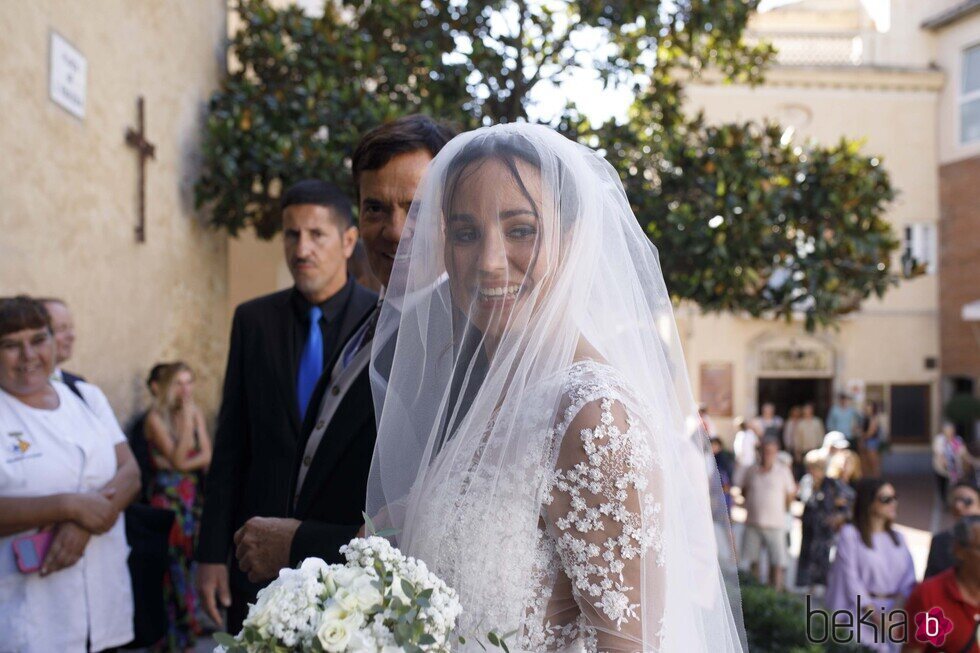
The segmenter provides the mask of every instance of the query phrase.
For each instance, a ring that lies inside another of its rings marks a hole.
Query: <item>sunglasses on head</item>
[[[876,500],[880,503],[884,505],[888,505],[897,501],[897,497],[894,493],[889,495],[879,496]]]

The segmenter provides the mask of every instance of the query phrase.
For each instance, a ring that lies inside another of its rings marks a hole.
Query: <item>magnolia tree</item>
[[[526,119],[538,85],[558,85],[578,68],[596,74],[607,87],[627,87],[635,98],[627,121],[592,125],[573,103],[546,120],[570,137],[602,149],[620,173],[637,217],[659,249],[668,286],[677,300],[691,300],[707,311],[732,311],[786,318],[803,313],[808,328],[831,324],[872,294],[881,295],[896,280],[891,259],[898,245],[883,214],[895,194],[880,159],[861,152],[858,143],[844,139],[834,145],[796,144],[779,125],[750,123],[713,125],[682,111],[684,81],[711,67],[733,82],[758,83],[774,51],[767,45],[748,45],[741,36],[757,0],[627,0],[616,2],[557,0],[470,2],[463,0],[327,0],[322,18],[307,16],[298,7],[272,8],[266,0],[242,0],[235,6],[240,27],[230,43],[230,72],[210,102],[204,141],[204,168],[196,187],[197,203],[209,209],[212,223],[233,233],[249,227],[267,239],[279,228],[278,197],[285,185],[306,177],[327,177],[351,190],[350,157],[360,135],[387,119],[419,111],[454,122],[459,128]]]

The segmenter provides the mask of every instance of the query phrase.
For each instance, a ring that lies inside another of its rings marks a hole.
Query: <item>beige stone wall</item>
[[[229,315],[233,314],[234,308],[243,302],[253,298],[287,288],[294,284],[285,261],[281,234],[277,234],[273,239],[267,241],[259,239],[250,228],[239,233],[237,237],[228,240],[228,277],[229,281],[228,302]]]
[[[120,419],[126,420],[143,401],[142,379],[153,362],[180,357],[198,370],[199,398],[211,414],[218,403],[228,336],[226,236],[207,230],[193,208],[192,187],[197,175],[200,127],[208,97],[220,78],[224,67],[225,1],[162,2],[36,0],[0,3],[0,101],[4,115],[0,127],[0,206],[0,294],[25,293],[63,296],[74,310],[78,335],[75,358],[66,366],[89,377],[105,390]],[[54,29],[86,57],[88,65],[86,115],[80,121],[48,99],[49,33]],[[136,98],[145,95],[148,138],[156,145],[156,159],[147,165],[147,242],[137,245],[133,234],[137,213],[137,163],[135,152],[124,143],[125,130],[136,122]]]
[[[937,357],[936,316],[929,311],[918,315],[898,314],[867,314],[844,319],[838,328],[821,330],[808,335],[800,325],[740,318],[729,314],[699,315],[696,310],[685,307],[678,311],[678,322],[683,342],[693,391],[697,398],[701,385],[701,364],[731,363],[732,370],[734,415],[752,417],[758,413],[757,384],[760,376],[774,376],[758,371],[757,351],[769,342],[794,340],[805,346],[811,341],[819,342],[833,353],[832,377],[835,389],[843,389],[851,380],[862,380],[868,385],[883,385],[886,391],[893,384],[927,384],[932,386],[931,413],[934,419],[938,409],[937,370],[925,369],[926,357]],[[731,419],[715,416],[713,420],[719,434],[728,439],[735,433]],[[799,373],[798,377],[824,376],[820,374]]]

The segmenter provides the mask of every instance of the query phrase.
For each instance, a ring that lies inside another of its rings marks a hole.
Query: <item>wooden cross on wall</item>
[[[145,173],[146,161],[155,157],[155,146],[146,139],[144,116],[144,99],[141,95],[137,100],[138,116],[138,129],[131,128],[127,129],[125,140],[128,145],[136,149],[139,159],[138,182],[138,221],[135,230],[137,242],[145,242],[145,185],[146,177]]]

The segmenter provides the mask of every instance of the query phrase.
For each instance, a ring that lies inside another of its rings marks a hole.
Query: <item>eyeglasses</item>
[[[952,500],[953,504],[960,505],[967,507],[974,505],[975,501],[973,497],[954,497]]]
[[[893,503],[898,500],[897,495],[893,494],[892,495],[888,495],[877,497],[877,501],[883,505],[888,505]]]

